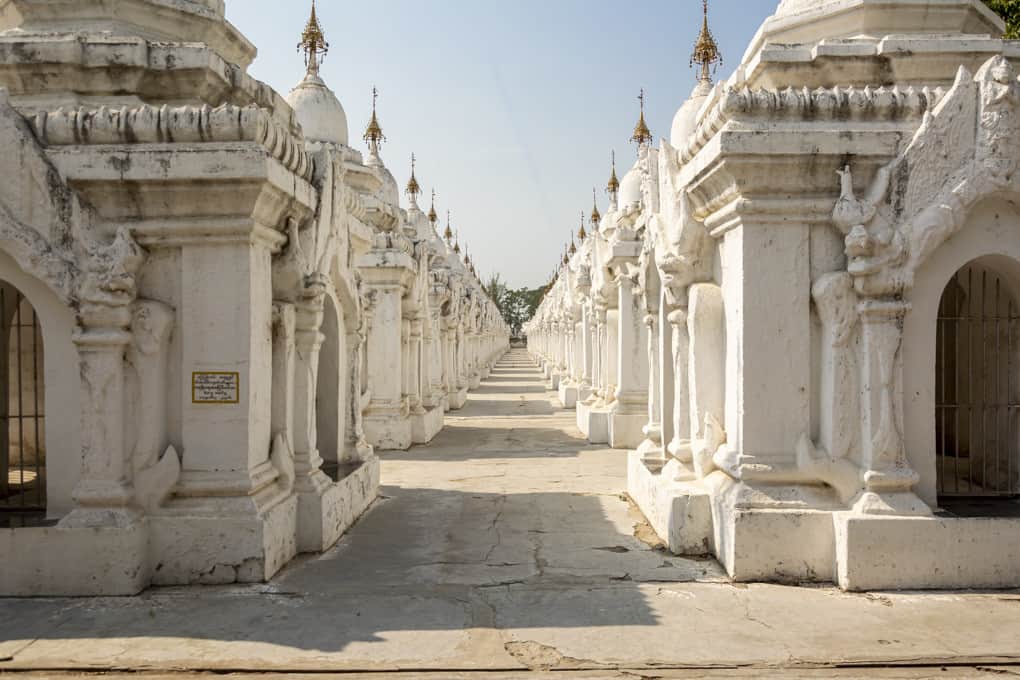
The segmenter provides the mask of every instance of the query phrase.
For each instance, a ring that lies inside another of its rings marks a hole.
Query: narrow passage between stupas
[[[342,539],[334,557],[304,570],[316,572],[354,564],[371,567],[353,577],[368,587],[409,586],[416,583],[482,586],[513,583],[546,583],[582,579],[600,583],[622,580],[684,581],[722,576],[714,561],[680,558],[656,549],[654,533],[645,529],[643,518],[626,499],[626,452],[587,443],[576,428],[574,411],[562,409],[525,350],[516,349],[505,356],[461,410],[446,414],[446,427],[430,444],[403,451],[382,452],[382,500]]]

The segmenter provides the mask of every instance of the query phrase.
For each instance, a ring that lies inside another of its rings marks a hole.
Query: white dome
[[[711,84],[706,81],[699,81],[692,93],[676,113],[672,123],[670,139],[670,145],[676,149],[681,149],[686,146],[690,137],[696,129],[697,115],[712,90]]]
[[[308,74],[302,82],[289,93],[286,100],[293,109],[308,141],[332,143],[347,146],[349,141],[349,134],[347,118],[344,109],[335,95],[317,75]]]
[[[622,181],[620,187],[618,204],[621,209],[632,203],[640,203],[642,199],[641,185],[642,177],[640,166],[640,161],[636,161],[631,170],[627,172]]]

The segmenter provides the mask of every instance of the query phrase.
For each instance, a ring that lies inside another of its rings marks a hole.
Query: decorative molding
[[[679,150],[680,165],[687,164],[729,121],[808,122],[898,122],[919,120],[945,97],[944,89],[883,87],[847,88],[833,88],[768,90],[764,89],[728,88],[722,91],[713,107],[702,117],[687,145]]]
[[[302,140],[276,121],[268,110],[253,105],[241,107],[226,104],[215,108],[207,106],[154,107],[147,105],[114,109],[103,107],[97,109],[81,107],[72,110],[40,111],[30,122],[39,141],[46,146],[130,144],[184,144],[250,142],[260,144],[268,153],[291,171],[307,180],[311,181],[314,164]]]

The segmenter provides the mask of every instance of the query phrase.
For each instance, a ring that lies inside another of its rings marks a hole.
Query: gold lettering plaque
[[[239,372],[192,372],[192,404],[239,404],[240,380]]]

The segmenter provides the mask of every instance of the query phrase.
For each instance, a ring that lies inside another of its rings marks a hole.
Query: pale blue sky
[[[321,74],[346,107],[353,144],[362,149],[360,139],[370,114],[372,86],[380,89],[379,116],[388,140],[382,156],[402,187],[407,179],[411,151],[419,157],[418,177],[427,193],[435,186],[439,211],[453,210],[453,221],[484,277],[498,271],[513,287],[545,284],[582,210],[590,211],[592,186],[597,186],[600,207],[605,209],[610,150],[615,147],[621,174],[633,163],[634,147],[628,141],[637,117],[637,91],[644,86],[647,94],[647,119],[655,137],[667,136],[673,115],[695,84],[688,60],[701,23],[701,0],[517,0],[511,3],[486,0],[319,0],[319,14],[331,46]],[[304,74],[303,61],[296,48],[312,0],[227,0],[227,16],[260,50],[251,72],[285,95]],[[778,0],[711,0],[711,23],[726,60],[718,76],[729,76],[761,21],[775,9]]]

